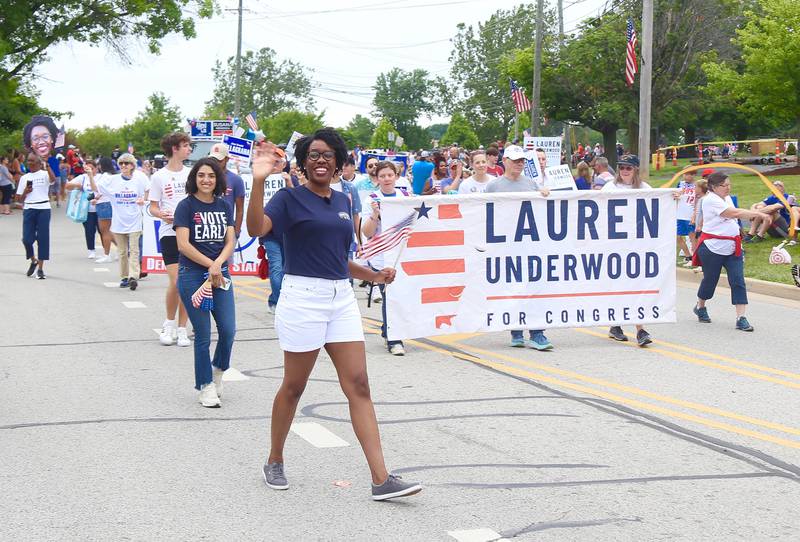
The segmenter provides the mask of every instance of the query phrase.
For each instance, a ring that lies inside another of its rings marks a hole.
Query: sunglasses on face
[[[625,165],[620,165],[619,168],[619,170],[624,171],[630,171],[634,169],[633,166]]]

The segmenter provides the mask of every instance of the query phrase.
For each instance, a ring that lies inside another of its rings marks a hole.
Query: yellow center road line
[[[266,299],[261,295],[257,295],[253,293],[242,288],[238,288],[234,285],[234,294],[250,297],[258,300],[263,302]]]
[[[640,350],[653,353],[657,353],[676,360],[717,369],[724,371],[778,384],[790,388],[800,389],[800,382],[794,382],[758,373],[724,365],[711,361],[704,360],[697,358],[651,346]],[[606,334],[590,330],[583,328],[575,330],[582,333],[610,340]],[[641,348],[633,342],[624,342],[620,345],[636,348]],[[673,345],[660,341],[654,341],[655,344],[664,344],[676,347],[679,345]],[[700,351],[694,351],[707,356],[713,357],[713,354],[707,353]],[[747,362],[739,362],[743,364]]]
[[[461,353],[451,351],[413,340],[406,341],[419,347],[476,363],[509,374],[531,379],[599,397],[641,409],[689,421],[713,428],[722,430],[791,448],[800,449],[800,442],[790,440],[712,420],[695,415],[678,411],[613,394],[578,384],[568,382],[552,377]]]
[[[476,353],[517,364],[576,380],[618,390],[627,393],[682,407],[771,429],[795,435],[800,435],[800,429],[756,418],[738,414],[718,408],[654,393],[648,391],[598,378],[587,376],[567,370],[561,369],[487,350],[463,344],[454,343],[452,346],[468,352]]]

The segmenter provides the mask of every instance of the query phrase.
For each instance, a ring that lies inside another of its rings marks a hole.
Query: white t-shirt
[[[190,168],[184,166],[182,170],[178,172],[172,171],[165,167],[154,173],[150,179],[150,189],[149,200],[152,202],[157,202],[161,211],[172,215],[177,207],[178,203],[186,197],[186,184]],[[173,225],[162,221],[159,230],[159,238],[170,236],[175,236]]]
[[[88,175],[84,173],[75,177],[71,182],[73,183],[80,182],[82,187],[81,190],[87,193],[94,193]],[[95,204],[89,204],[89,212],[96,212],[96,208]],[[95,176],[95,184],[98,185],[98,180],[99,176]],[[98,197],[101,195],[98,191],[97,195]]]
[[[464,180],[459,186],[458,193],[461,194],[482,193],[485,192],[487,186],[490,181],[497,178],[488,174],[488,180],[484,182],[480,182],[475,179],[473,175]]]
[[[340,181],[330,183],[330,188],[338,192],[343,192],[343,186],[341,180],[338,180]]]
[[[724,200],[716,194],[709,191],[707,195],[703,198],[702,209],[703,223],[702,232],[717,235],[735,237],[740,235],[740,227],[737,218],[724,218],[720,214],[729,208],[736,208],[730,196],[727,196]],[[710,251],[720,255],[732,255],[735,251],[735,242],[730,240],[708,239],[703,242]]]
[[[362,222],[362,226],[366,220],[372,220],[372,218],[366,218],[367,216],[372,217],[372,201],[396,197],[406,197],[408,194],[404,188],[396,187],[395,194],[387,196],[379,189],[369,195],[367,199],[367,207],[362,207],[365,218]],[[384,254],[379,254],[369,259],[369,264],[376,269],[382,269],[384,266]],[[381,233],[382,231],[382,221],[379,217],[373,237]],[[367,240],[363,238],[363,242],[366,244]]]
[[[606,182],[601,189],[602,192],[616,192],[634,189],[632,185],[627,185],[622,183],[610,182]],[[643,181],[641,181],[640,189],[649,189],[651,188],[649,184]]]
[[[398,188],[403,188],[407,190],[411,190],[411,187],[409,182],[407,178],[403,176],[398,176],[395,182],[395,187]]]
[[[677,212],[677,220],[683,220],[690,221],[694,212],[695,194],[695,184],[682,181],[678,184],[678,188],[683,190],[680,200],[678,201]]]
[[[97,188],[109,198],[113,211],[110,232],[122,234],[142,231],[142,207],[137,203],[137,199],[144,198],[147,187],[145,182],[146,176],[134,176],[130,179],[124,179],[121,174],[107,176]]]
[[[27,185],[27,181],[32,181],[32,191],[24,198],[24,209],[51,209],[49,194],[49,189],[51,184],[49,174],[45,169],[34,173],[28,173],[22,176],[18,183],[16,193],[18,195],[22,195]]]

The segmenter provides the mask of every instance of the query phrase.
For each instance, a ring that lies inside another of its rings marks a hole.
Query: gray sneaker
[[[399,497],[409,496],[418,493],[422,490],[421,484],[414,482],[410,483],[404,482],[400,476],[389,474],[387,480],[380,485],[372,484],[372,499],[376,501],[381,501]]]
[[[262,469],[263,478],[267,486],[276,490],[285,490],[289,488],[288,482],[284,473],[284,467],[282,463],[276,462],[265,464]]]

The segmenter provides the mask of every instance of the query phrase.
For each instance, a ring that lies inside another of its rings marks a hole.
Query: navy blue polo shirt
[[[297,188],[279,190],[267,203],[264,212],[272,221],[272,232],[279,238],[283,238],[284,248],[284,270],[287,274],[336,280],[349,278],[348,255],[353,235],[353,223],[351,217],[351,206],[349,197],[332,189],[330,198],[324,198],[313,193],[305,185]]]

